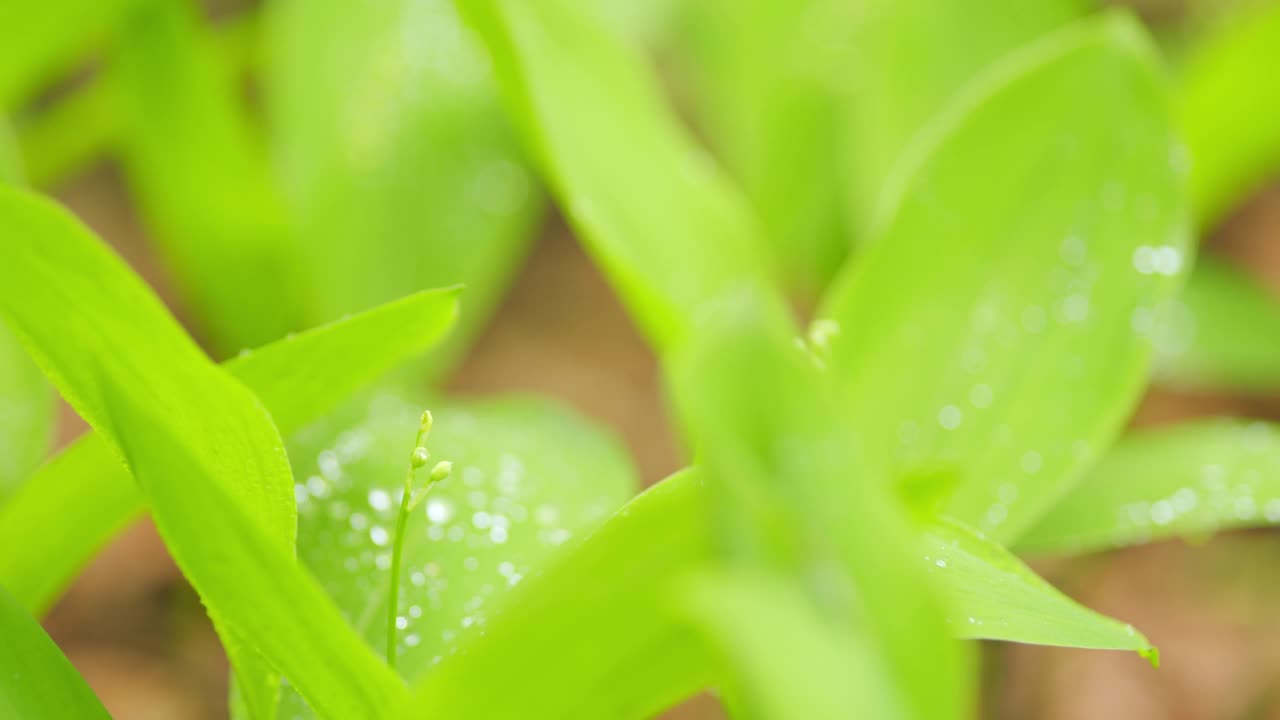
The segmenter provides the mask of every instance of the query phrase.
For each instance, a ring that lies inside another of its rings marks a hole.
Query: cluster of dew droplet
[[[466,632],[482,633],[489,607],[505,588],[517,585],[551,553],[582,532],[599,524],[622,501],[604,492],[581,499],[595,479],[553,453],[529,451],[540,438],[565,438],[546,434],[547,428],[518,428],[514,422],[492,422],[483,411],[447,407],[437,412],[432,438],[432,454],[454,460],[453,475],[432,487],[406,526],[399,616],[394,621],[399,633],[398,663],[407,672],[419,671],[457,650],[457,641]],[[311,445],[324,448],[293,460],[301,475],[314,462],[314,470],[295,486],[299,515],[300,555],[334,598],[358,600],[341,608],[373,647],[381,647],[382,620],[386,617],[394,526],[403,491],[403,461],[406,432],[417,426],[417,408],[397,397],[381,396],[369,403],[366,417],[338,432],[309,430]],[[568,506],[556,501],[563,495],[580,499]]]
[[[1276,439],[1270,425],[1254,421],[1239,428],[1235,438],[1238,448],[1220,448],[1218,459],[1197,465],[1195,481],[1178,488],[1163,497],[1122,504],[1116,511],[1117,538],[1141,541],[1160,529],[1177,524],[1192,532],[1197,529],[1208,529],[1230,524],[1247,524],[1263,520],[1270,523],[1280,522],[1280,494],[1268,492],[1264,483],[1280,471],[1280,465],[1274,454]]]

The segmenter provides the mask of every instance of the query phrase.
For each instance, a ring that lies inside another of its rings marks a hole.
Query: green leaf
[[[706,0],[688,4],[682,43],[699,118],[720,157],[743,186],[759,214],[775,257],[790,281],[811,296],[827,284],[845,257],[848,243],[842,213],[844,186],[840,154],[832,151],[843,141],[843,95],[827,83],[831,66],[839,64],[839,54],[828,50],[828,35],[847,32],[848,23],[819,24],[829,3],[816,0]]]
[[[23,547],[23,553],[0,553],[0,585],[7,586],[30,613],[42,614],[95,551],[144,508],[146,502],[124,466],[120,464],[102,438],[92,434],[81,439],[37,471],[0,510],[0,547]],[[288,435],[340,404],[343,399],[413,355],[438,342],[450,326],[456,313],[456,291],[425,291],[338,322],[293,336],[241,355],[223,366],[254,392],[270,412],[281,432]]]
[[[432,461],[451,460],[453,474],[433,487],[407,521],[397,608],[397,672],[411,680],[451,662],[470,632],[488,630],[490,615],[512,588],[538,572],[552,555],[593,530],[636,493],[637,478],[620,445],[573,413],[546,401],[529,398],[427,404],[435,418],[427,444]],[[385,649],[392,545],[410,451],[424,405],[385,393],[298,433],[290,448],[299,476],[299,556],[370,646]],[[296,717],[306,712],[300,698],[286,690],[282,716]],[[465,717],[483,717],[476,708],[468,707]]]
[[[1231,419],[1193,420],[1165,428],[1139,431],[1123,438],[1065,498],[1043,517],[1017,543],[1019,552],[1086,552],[1174,537],[1201,537],[1223,529],[1280,523],[1280,439],[1275,424]]]
[[[612,281],[650,341],[662,349],[686,335],[690,317],[727,287],[750,281],[767,294],[770,270],[761,234],[742,199],[688,135],[671,110],[664,105],[652,70],[580,3],[564,0],[531,3],[521,0],[461,0],[463,13],[487,43],[506,99],[561,206]]]
[[[14,110],[61,73],[66,71],[129,10],[154,0],[106,0],[84,3],[73,0],[52,0],[48,2],[7,2],[0,6],[0,28],[7,28],[3,63],[0,63],[0,111]]]
[[[948,0],[931,0],[923,2],[829,2],[813,28],[837,28],[836,46],[847,48],[845,61],[830,64],[831,84],[847,90],[848,141],[846,145],[847,199],[851,226],[862,238],[873,230],[872,225],[886,200],[886,182],[906,156],[914,138],[952,103],[973,91],[968,88],[991,65],[1013,51],[1082,14],[1086,3],[1081,0],[1040,0],[1012,5],[997,1],[955,3]]]
[[[584,541],[574,545],[540,571],[521,581],[479,628],[474,626],[458,639],[457,650],[415,685],[415,703],[400,717],[465,717],[480,720],[519,717],[531,720],[569,718],[648,718],[712,683],[711,664],[703,642],[674,614],[673,585],[708,556],[700,479],[696,472],[684,471],[664,481],[633,500]],[[501,678],[501,692],[494,692],[494,678]]]
[[[865,256],[839,280],[819,314],[830,340],[829,365],[845,378],[857,436],[866,449],[881,456],[896,477],[952,471],[959,479],[946,511],[1002,541],[1014,538],[1050,506],[1119,432],[1146,381],[1157,310],[1175,290],[1192,252],[1183,183],[1160,70],[1142,30],[1124,16],[1109,14],[1067,28],[1000,61],[918,140],[893,182],[893,207]]]
[[[1158,665],[1158,651],[1131,626],[1103,616],[1076,603],[1041,578],[1007,550],[957,522],[941,519],[930,526],[925,533],[924,558],[947,602],[949,624],[957,637],[1021,642],[1056,646],[1135,651]]]
[[[24,175],[20,154],[12,128],[7,120],[0,115],[0,183],[19,185],[23,183]]]
[[[688,351],[675,356],[672,374],[676,400],[686,427],[707,464],[711,502],[707,522],[718,529],[722,564],[731,570],[776,572],[801,589],[828,624],[852,629],[866,644],[874,665],[884,666],[882,677],[854,679],[856,686],[875,686],[884,680],[902,718],[960,718],[967,710],[966,664],[959,648],[949,639],[941,611],[921,567],[912,564],[913,533],[904,511],[896,503],[873,458],[861,452],[851,438],[839,396],[831,387],[833,380],[794,347],[784,318],[771,317],[751,294],[730,295],[703,320]],[[781,684],[789,683],[783,676],[816,672],[821,658],[842,652],[834,648],[814,658],[779,656],[772,663]],[[858,715],[858,704],[840,709],[844,717]],[[737,629],[743,634],[754,631],[750,624]]]
[[[166,0],[134,13],[121,28],[117,56],[118,86],[124,117],[123,161],[131,187],[155,236],[219,351],[224,355],[276,339],[303,324],[299,270],[291,231],[267,164],[266,150],[258,144],[238,95],[239,80],[222,60],[211,35],[201,26],[193,2]]]
[[[1221,260],[1203,257],[1197,261],[1182,292],[1166,311],[1156,335],[1156,380],[1180,387],[1228,389],[1249,392],[1269,392],[1280,388],[1280,303],[1253,279]]]
[[[1240,13],[1197,44],[1181,68],[1176,105],[1186,135],[1192,168],[1192,198],[1200,223],[1210,226],[1280,166],[1280,132],[1270,119],[1280,115],[1280,80],[1270,70],[1274,62],[1276,45],[1280,40],[1280,4],[1270,2]]]
[[[502,114],[482,47],[458,18],[450,0],[390,0],[357,4],[285,0],[272,4],[267,23],[270,56],[265,79],[266,100],[286,198],[308,248],[301,260],[310,281],[308,300],[316,317],[326,319],[425,287],[465,282],[469,289],[457,332],[444,349],[432,355],[431,370],[440,372],[482,327],[521,261],[540,215],[541,202],[534,178],[518,154],[515,134]]]
[[[885,718],[902,717],[902,708],[886,690],[891,684],[860,636],[846,627],[834,626],[819,614],[801,591],[779,578],[740,572],[699,577],[687,591],[691,610],[739,678],[738,690],[752,712],[744,717],[805,720],[844,719],[852,717]],[[804,672],[779,672],[779,663],[790,664],[804,659]]]
[[[333,717],[379,716],[402,695],[402,687],[350,629],[314,581],[293,561],[294,512],[292,479],[281,440],[266,412],[247,389],[207,360],[149,290],[110,251],[66,213],[49,202],[24,193],[0,189],[0,223],[9,253],[0,270],[0,311],[70,404],[100,433],[130,467],[149,501],[160,531],[179,566],[207,603],[258,714],[265,714],[270,699],[264,692],[263,659],[284,674],[325,714]]]
[[[29,616],[19,603],[0,588],[0,636],[4,637],[5,647],[0,656],[0,715],[11,718],[63,720],[111,720],[109,715],[83,679],[35,619]]]

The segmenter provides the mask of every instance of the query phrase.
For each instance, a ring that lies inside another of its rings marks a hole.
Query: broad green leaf
[[[1223,529],[1280,523],[1280,435],[1272,423],[1231,419],[1193,420],[1164,428],[1133,432],[1118,442],[1067,496],[1040,518],[1016,544],[1019,552],[1085,552],[1175,537],[1198,538]]]
[[[870,231],[882,204],[888,200],[886,183],[899,163],[904,161],[915,137],[951,104],[970,91],[964,89],[998,59],[1082,14],[1085,0],[1041,0],[1014,4],[989,0],[957,3],[950,0],[928,0],[924,2],[851,2],[829,1],[814,22],[814,34],[832,26],[849,35],[832,39],[846,50],[846,60],[830,65],[831,85],[847,90],[848,141],[845,145],[849,223],[862,239]]]
[[[263,659],[280,671],[327,716],[379,716],[403,693],[399,683],[356,636],[318,586],[293,560],[294,512],[292,478],[281,440],[267,413],[250,392],[207,359],[141,281],[88,231],[55,205],[25,193],[0,189],[0,230],[9,252],[0,269],[0,312],[72,406],[103,436],[130,468],[151,505],[158,527],[177,563],[205,601],[242,679],[248,679],[254,709],[261,713],[269,699],[262,694]]]
[[[819,0],[705,0],[689,4],[681,39],[698,116],[718,154],[742,184],[760,216],[776,262],[782,266],[789,282],[812,296],[831,279],[846,253],[848,240],[843,223],[844,185],[839,152],[832,152],[843,141],[843,94],[830,87],[827,75],[841,56],[829,47],[827,29],[845,33],[848,23],[820,24],[827,3]]]
[[[1230,389],[1248,392],[1266,392],[1280,388],[1280,302],[1250,277],[1221,260],[1202,257],[1197,262],[1176,302],[1172,303],[1159,323],[1156,338],[1156,379],[1161,382],[1183,387]]]
[[[0,320],[0,510],[4,507],[8,497],[20,483],[41,461],[49,449],[54,423],[54,398],[39,369]],[[22,183],[22,167],[13,147],[7,124],[0,117],[0,185]]]
[[[1165,85],[1151,48],[1139,27],[1124,16],[1108,14],[1062,30],[1000,61],[920,137],[893,182],[892,203],[874,243],[829,294],[818,327],[830,338],[829,365],[845,379],[857,436],[867,450],[881,456],[896,477],[947,472],[959,477],[947,513],[1005,542],[1019,534],[1055,501],[1119,432],[1146,380],[1157,310],[1174,293],[1192,252],[1179,148],[1168,119]]]
[[[1135,651],[1157,664],[1158,653],[1145,638],[1131,626],[1106,617],[1084,607],[1062,594],[1004,548],[959,523],[942,519],[931,525],[925,533],[924,558],[947,602],[949,626],[957,637],[1021,642],[1056,646]]]
[[[480,720],[520,717],[532,720],[574,718],[615,718],[619,720],[648,718],[713,682],[711,660],[702,641],[674,614],[674,585],[704,561],[708,553],[700,476],[688,470],[668,479],[633,500],[584,541],[572,546],[546,567],[521,581],[481,626],[468,628],[457,640],[457,652],[446,657],[414,686],[415,702],[401,717],[465,717]]]
[[[216,346],[223,355],[271,341],[303,324],[298,271],[289,225],[271,176],[265,150],[257,145],[238,93],[238,79],[223,62],[189,0],[159,2],[131,15],[121,29],[117,51],[119,88],[125,116],[123,158],[130,184],[159,243]]]
[[[685,427],[706,463],[711,501],[707,522],[718,529],[722,563],[727,569],[776,573],[800,589],[828,624],[851,629],[865,642],[873,662],[845,668],[846,675],[882,665],[876,677],[856,677],[854,685],[874,687],[886,681],[900,717],[937,720],[962,717],[967,709],[966,666],[959,647],[949,639],[942,613],[922,568],[913,564],[912,551],[917,541],[907,518],[884,483],[875,457],[860,452],[851,438],[839,394],[831,389],[832,379],[794,347],[785,320],[770,317],[759,301],[747,294],[735,294],[706,315],[687,351],[673,356],[673,388]],[[813,658],[778,656],[771,664],[781,686],[791,683],[785,676],[818,672],[823,658],[842,653],[834,648]],[[858,715],[858,705],[839,708],[845,717]],[[781,617],[760,620],[765,625],[798,620]],[[737,628],[739,633],[753,633],[754,624]]]
[[[0,5],[0,28],[5,28],[4,62],[0,64],[0,111],[14,110],[61,73],[70,70],[74,62],[82,57],[91,45],[102,39],[126,12],[154,0],[97,0],[88,3],[75,0],[50,0],[46,2],[6,2]]]
[[[0,637],[4,637],[4,648],[0,655],[0,716],[30,720],[111,720],[109,715],[84,680],[41,627],[9,594],[0,588]]]
[[[81,567],[115,532],[144,509],[146,500],[101,437],[92,435],[82,438],[32,475],[6,505],[0,505],[0,547],[23,547],[22,553],[0,553],[0,585],[7,586],[30,613],[42,614]],[[338,322],[287,338],[231,360],[223,366],[260,398],[283,433],[289,435],[336,406],[350,394],[440,340],[457,312],[455,291],[425,291]]]
[[[1280,78],[1272,71],[1277,45],[1280,41],[1280,4],[1268,2],[1241,13],[1199,42],[1180,69],[1177,109],[1186,135],[1192,168],[1192,199],[1200,221],[1207,225],[1217,221],[1260,182],[1274,175],[1280,165],[1280,133],[1272,119],[1280,114]]]
[[[643,330],[658,348],[668,347],[688,332],[690,317],[727,287],[750,282],[767,292],[769,268],[761,235],[746,205],[666,107],[651,69],[580,3],[569,0],[457,0],[465,15],[487,43],[506,99],[561,206],[616,287]]]
[[[535,180],[518,154],[515,134],[503,116],[483,49],[457,16],[450,0],[396,0],[344,3],[281,0],[273,4],[267,25],[270,53],[265,89],[281,180],[307,250],[301,258],[310,282],[308,299],[313,313],[322,320],[426,287],[465,282],[469,289],[458,330],[443,353],[433,354],[432,370],[440,371],[483,325],[522,259],[540,214],[541,201]]]
[[[801,591],[779,578],[740,572],[733,575],[722,573],[698,578],[687,591],[691,611],[739,678],[737,688],[744,705],[756,712],[733,713],[734,717],[807,720],[835,720],[853,717],[882,718],[902,717],[902,707],[885,691],[891,684],[859,636],[848,628],[833,625],[820,615]],[[779,664],[785,666],[803,663],[805,672],[779,672]]]
[[[621,446],[576,415],[548,402],[529,398],[425,404],[433,411],[434,425],[426,445],[434,461],[452,461],[451,477],[433,487],[407,521],[397,608],[397,672],[412,680],[451,660],[471,628],[487,628],[490,615],[512,588],[538,572],[554,553],[590,532],[635,494],[637,479]],[[382,394],[298,433],[289,447],[299,472],[299,556],[370,646],[385,650],[392,546],[408,459],[424,405],[400,396]],[[281,712],[291,718],[306,714],[301,699],[287,690]],[[483,717],[474,709],[467,709],[465,717]]]

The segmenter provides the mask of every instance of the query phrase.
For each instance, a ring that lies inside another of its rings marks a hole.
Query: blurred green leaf
[[[872,457],[861,452],[851,435],[832,380],[794,347],[785,318],[772,317],[750,293],[727,296],[699,325],[687,351],[674,356],[672,382],[682,418],[707,467],[711,501],[708,523],[718,527],[722,564],[731,570],[766,571],[801,589],[826,626],[849,629],[864,642],[872,660],[845,668],[846,675],[882,665],[875,677],[857,677],[852,684],[872,688],[888,681],[887,693],[903,718],[960,718],[967,712],[967,666],[959,647],[953,643],[922,567],[913,563],[914,532]],[[785,676],[829,672],[815,666],[848,650],[833,647],[815,657],[780,655],[770,661],[782,693],[791,682]],[[801,622],[804,615],[760,619],[763,626]],[[858,715],[861,702],[838,709],[845,718]],[[753,633],[755,624],[738,627],[738,633]],[[810,628],[811,636],[821,637],[822,628]]]
[[[830,626],[799,589],[777,577],[740,571],[733,574],[721,573],[700,578],[687,591],[692,611],[709,636],[720,646],[739,679],[737,686],[746,707],[732,717],[808,720],[845,719],[852,717],[884,718],[903,717],[902,708],[886,690],[893,684],[857,635],[848,628]],[[779,672],[779,664],[791,666],[802,662],[805,670]]]
[[[650,68],[581,4],[566,0],[531,3],[520,0],[459,0],[460,8],[488,45],[506,98],[565,213],[613,282],[639,324],[655,346],[664,349],[687,334],[690,317],[727,287],[751,281],[765,294],[771,275],[761,235],[746,205],[667,108]]]
[[[1021,552],[1085,552],[1175,537],[1198,538],[1223,529],[1280,523],[1280,436],[1274,423],[1230,419],[1192,420],[1164,428],[1134,432],[1120,441],[1078,485],[1020,538],[1016,548]]]
[[[473,626],[459,636],[456,654],[450,654],[415,685],[415,703],[400,718],[463,717],[478,719],[648,718],[712,683],[710,661],[703,644],[677,617],[671,595],[674,582],[699,565],[707,555],[701,480],[696,472],[685,470],[638,496],[586,539],[569,548],[541,570],[518,583],[481,627]],[[501,688],[495,692],[495,678],[501,678]]]
[[[42,461],[50,446],[55,422],[54,398],[39,369],[0,320],[0,513],[11,494],[28,474]],[[0,185],[21,183],[23,174],[9,128],[0,116]]]
[[[459,20],[450,0],[390,0],[363,4],[278,0],[271,8],[267,26],[270,54],[265,90],[280,174],[306,250],[302,257],[310,283],[309,302],[318,319],[327,319],[426,287],[465,282],[469,289],[458,330],[443,352],[433,354],[432,370],[439,371],[468,343],[488,317],[522,259],[540,214],[541,201],[534,179],[518,155],[515,135],[502,114],[483,49]]]
[[[831,85],[846,89],[849,137],[845,145],[846,189],[851,228],[863,239],[871,232],[884,203],[894,201],[887,182],[895,169],[904,160],[914,140],[947,106],[974,92],[969,85],[1002,57],[1084,13],[1086,0],[1043,0],[1013,4],[995,1],[957,3],[950,0],[930,0],[923,2],[835,2],[828,2],[813,22],[815,34],[827,27],[848,35],[831,38],[838,48],[844,47],[845,61],[830,64]]]
[[[453,462],[451,477],[433,487],[408,521],[403,549],[398,619],[397,672],[412,680],[453,659],[472,628],[487,629],[490,615],[511,589],[540,571],[554,553],[592,531],[636,493],[637,481],[629,459],[618,443],[575,414],[549,402],[530,398],[418,404],[400,396],[381,395],[298,433],[289,446],[303,482],[299,485],[299,555],[370,646],[385,648],[391,550],[405,473],[422,409],[430,406],[435,422],[426,445],[433,459]],[[285,691],[283,717],[304,717],[306,708],[295,694]],[[473,707],[464,716],[481,717]]]
[[[760,216],[776,262],[781,265],[790,282],[812,296],[829,281],[846,254],[848,239],[843,223],[844,182],[838,149],[843,141],[843,95],[828,85],[829,73],[840,57],[825,43],[830,30],[848,25],[820,25],[826,3],[816,0],[705,0],[687,4],[682,43],[697,113],[719,155],[743,185]]]
[[[110,720],[110,716],[84,680],[41,627],[9,594],[0,588],[0,634],[4,639],[4,652],[0,652],[0,716],[28,720]]]
[[[335,717],[379,716],[404,692],[397,680],[353,633],[317,585],[292,559],[295,515],[292,478],[281,440],[267,413],[249,391],[208,360],[140,280],[87,230],[54,204],[25,193],[0,189],[0,222],[9,244],[6,262],[0,265],[0,312],[72,406],[102,435],[130,467],[151,504],[158,527],[177,563],[209,607],[256,714],[266,716],[269,701],[264,660],[287,676],[322,712]]]
[[[1004,548],[957,522],[941,519],[929,526],[925,534],[924,558],[948,604],[948,619],[955,636],[976,639],[1002,640],[1057,646],[1101,649],[1132,650],[1158,664],[1158,653],[1145,638],[1132,627],[1085,608],[1058,591]]]
[[[129,181],[156,238],[222,355],[268,342],[302,326],[303,316],[293,238],[269,170],[266,154],[254,136],[238,92],[238,79],[220,57],[190,0],[158,2],[132,15],[122,26],[117,51],[119,84],[125,116],[123,158]]]
[[[889,212],[874,244],[829,294],[819,327],[829,338],[830,365],[845,378],[859,440],[899,477],[925,472],[954,472],[960,478],[946,511],[1003,541],[1014,538],[1052,504],[1119,432],[1146,380],[1156,311],[1175,290],[1192,253],[1184,192],[1161,72],[1141,28],[1123,16],[1108,14],[1056,33],[1000,61],[917,140],[894,180]]]
[[[21,486],[7,505],[0,505],[0,547],[23,547],[23,553],[0,553],[0,585],[7,586],[30,613],[43,613],[75,574],[104,543],[145,507],[145,499],[102,437],[89,434],[42,467]],[[425,291],[338,322],[290,337],[236,357],[223,367],[254,392],[270,412],[281,432],[288,435],[332,409],[348,396],[413,355],[438,342],[451,325],[456,312],[456,291]]]
[[[102,39],[127,12],[155,0],[97,0],[88,3],[75,0],[50,0],[46,2],[6,2],[0,5],[0,28],[13,30],[5,34],[4,62],[0,64],[0,111],[14,110],[56,78],[58,74],[67,72],[77,60],[83,59],[90,47]]]
[[[1280,302],[1250,277],[1221,260],[1201,256],[1176,302],[1167,309],[1159,322],[1156,338],[1156,380],[1180,387],[1227,389],[1248,392],[1268,392],[1280,388]]]
[[[1267,2],[1240,13],[1216,29],[1209,37],[1199,40],[1181,67],[1176,107],[1186,136],[1192,167],[1192,200],[1201,224],[1213,225],[1260,182],[1274,175],[1280,164],[1280,131],[1273,119],[1280,115],[1280,78],[1273,71],[1276,47],[1280,42],[1280,3]]]

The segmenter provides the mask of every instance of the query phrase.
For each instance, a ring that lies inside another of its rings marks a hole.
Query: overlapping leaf
[[[579,417],[545,400],[510,399],[430,404],[435,420],[427,445],[434,459],[453,462],[452,476],[435,486],[406,523],[397,619],[397,672],[412,680],[454,661],[470,632],[486,632],[495,609],[500,613],[505,597],[527,577],[537,573],[558,550],[578,542],[630,498],[637,487],[633,469],[618,445]],[[299,433],[290,448],[299,472],[299,555],[365,640],[376,649],[385,647],[390,560],[403,479],[422,407],[400,396],[383,394]],[[282,713],[293,718],[306,710],[296,694],[286,692]],[[564,694],[573,683],[567,680],[555,690]],[[463,713],[468,717],[483,717],[473,707]]]
[[[564,0],[530,3],[517,0],[458,0],[464,14],[486,42],[508,103],[560,204],[653,343],[665,349],[688,333],[690,317],[727,287],[751,281],[767,294],[770,272],[760,232],[742,200],[664,105],[652,71],[581,4]]]
[[[290,434],[339,404],[344,398],[413,355],[436,343],[450,326],[456,309],[456,291],[425,291],[339,322],[281,340],[230,360],[224,368],[253,391],[271,413],[282,433]],[[146,500],[100,436],[90,435],[78,441],[31,476],[8,504],[0,508],[0,546],[23,547],[23,553],[0,553],[0,580],[31,613],[42,613],[93,553],[144,507]]]
[[[1002,60],[916,142],[892,183],[895,201],[867,255],[838,282],[821,313],[830,342],[830,365],[847,380],[856,431],[867,449],[882,455],[896,476],[952,472],[960,479],[945,509],[1002,541],[1015,537],[1054,501],[1119,431],[1148,374],[1151,337],[1160,307],[1175,290],[1191,253],[1185,193],[1160,70],[1142,30],[1124,16],[1110,14],[1069,27]]]
[[[158,527],[181,568],[205,600],[251,695],[250,706],[262,714],[269,702],[262,665],[264,660],[287,676],[325,714],[339,717],[383,715],[404,690],[350,629],[313,580],[293,561],[294,513],[292,479],[279,435],[254,395],[207,360],[141,282],[91,234],[54,205],[24,193],[0,189],[0,232],[9,251],[0,271],[0,312],[64,395],[127,462],[151,504]]]

